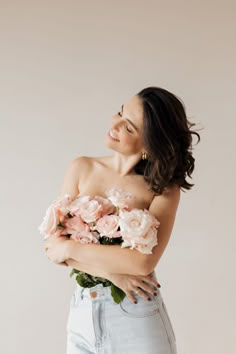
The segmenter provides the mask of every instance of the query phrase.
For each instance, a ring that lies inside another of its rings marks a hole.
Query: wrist
[[[65,257],[66,255],[66,260],[72,259],[73,258],[72,255],[72,250],[74,246],[75,241],[74,240],[70,240],[70,238],[67,242],[66,252]]]
[[[108,279],[109,281],[113,282],[113,273],[106,272],[104,278]]]

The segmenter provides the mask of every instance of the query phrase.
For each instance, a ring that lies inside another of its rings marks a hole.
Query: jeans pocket
[[[159,304],[155,297],[150,295],[151,301],[149,301],[141,297],[137,296],[137,304],[135,304],[126,296],[123,300],[119,305],[119,309],[125,316],[132,317],[144,317],[151,316],[158,313]]]
[[[162,301],[162,308],[164,315],[165,316],[162,316],[163,321],[167,327],[166,327],[168,332],[169,331],[170,331],[173,339],[176,341],[176,337],[175,334],[170,318],[165,304],[163,300]]]

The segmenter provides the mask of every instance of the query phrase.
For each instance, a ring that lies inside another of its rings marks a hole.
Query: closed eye
[[[128,129],[127,124],[126,126],[126,130],[130,133],[132,133],[132,131]],[[118,114],[121,118],[121,112],[119,110]]]

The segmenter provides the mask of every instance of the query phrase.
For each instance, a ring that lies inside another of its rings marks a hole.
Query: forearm
[[[112,275],[112,274],[105,271],[101,270],[98,268],[91,265],[85,264],[70,258],[70,259],[65,260],[65,263],[69,266],[80,271],[87,273],[93,276],[100,277],[107,279],[111,281]]]
[[[92,266],[100,271],[114,273],[122,274],[141,275],[146,275],[150,273],[149,268],[147,271],[147,255],[144,254],[135,249],[131,250],[130,248],[123,248],[119,245],[86,244],[81,244],[73,240],[70,240],[71,244],[69,245],[68,252],[68,258],[71,258],[83,264],[87,264]]]

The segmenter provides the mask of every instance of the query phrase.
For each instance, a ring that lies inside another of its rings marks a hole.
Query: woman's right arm
[[[136,302],[136,298],[132,295],[131,291],[135,292],[139,289],[139,295],[143,297],[144,299],[148,300],[149,296],[146,294],[149,293],[155,296],[155,287],[158,287],[159,283],[154,279],[149,276],[142,276],[126,274],[118,274],[106,272],[99,270],[96,266],[96,268],[90,265],[83,264],[73,259],[67,259],[64,263],[73,268],[87,273],[91,275],[104,278],[109,280],[115,285],[124,291],[126,295],[132,302]]]

